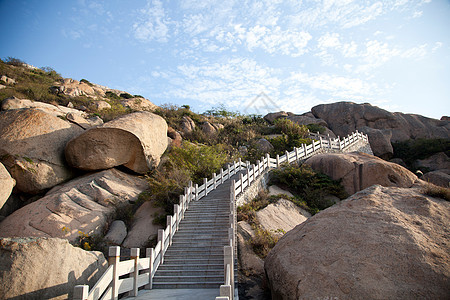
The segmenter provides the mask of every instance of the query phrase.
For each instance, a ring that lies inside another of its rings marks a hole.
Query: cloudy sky
[[[154,0],[102,1],[0,0],[0,58],[16,57],[38,67],[51,66],[65,77],[81,79],[142,95],[158,105],[168,103],[180,105],[187,104],[199,113],[222,104],[231,110],[249,113],[283,110],[298,113],[309,111],[314,105],[339,101],[368,102],[392,111],[416,113],[435,118],[450,114],[450,0],[284,0],[254,1],[214,0],[160,1]]]

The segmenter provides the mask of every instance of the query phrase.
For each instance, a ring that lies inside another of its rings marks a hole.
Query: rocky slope
[[[269,254],[265,262],[265,269],[270,283],[273,299],[323,299],[327,297],[343,299],[447,299],[450,294],[450,241],[448,233],[448,225],[450,221],[450,202],[424,195],[416,189],[385,187],[375,185],[356,194],[336,205],[321,212],[287,233]]]

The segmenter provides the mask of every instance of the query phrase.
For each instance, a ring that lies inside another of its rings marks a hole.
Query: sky
[[[79,80],[83,78],[95,83],[141,95],[158,105],[166,104],[189,105],[193,111],[200,112],[221,106],[245,114],[264,114],[269,111],[308,112],[314,105],[343,101],[372,104],[388,110],[419,114],[435,118],[450,114],[450,0],[271,0],[267,1],[201,0],[172,1],[144,0],[75,1],[47,0],[0,0],[0,58],[15,57],[37,67],[51,66],[63,76]]]

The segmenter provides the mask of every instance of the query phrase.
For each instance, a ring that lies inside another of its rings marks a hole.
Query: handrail
[[[131,260],[120,261],[120,246],[109,247],[109,267],[90,291],[88,285],[77,285],[74,289],[73,300],[79,300],[118,299],[119,294],[128,292],[130,296],[136,296],[139,287],[143,286],[147,289],[152,289],[153,278],[157,269],[164,261],[165,252],[172,243],[172,239],[179,227],[179,224],[192,201],[198,201],[241,170],[246,169],[245,174],[240,173],[238,181],[232,180],[230,195],[230,220],[228,232],[229,244],[224,247],[224,269],[225,273],[224,284],[220,288],[220,296],[215,299],[234,299],[234,263],[236,255],[236,197],[240,194],[267,170],[278,167],[285,162],[289,163],[310,157],[322,149],[331,149],[342,150],[360,140],[368,142],[368,136],[356,131],[342,140],[338,137],[334,139],[317,134],[318,140],[313,140],[311,145],[303,145],[290,152],[286,151],[285,155],[272,158],[268,154],[252,165],[244,163],[240,160],[228,165],[226,170],[221,169],[219,174],[213,174],[211,179],[204,178],[203,184],[199,186],[190,182],[188,187],[184,187],[184,194],[180,196],[179,204],[174,204],[174,214],[167,217],[167,225],[165,229],[158,230],[158,241],[156,247],[146,249],[146,258],[139,258],[139,248],[131,248]],[[123,275],[128,275],[128,278],[118,279]]]
[[[278,155],[272,159],[268,153],[254,164],[250,166],[247,163],[246,174],[241,173],[238,181],[233,180],[231,185],[230,194],[230,227],[229,231],[230,245],[224,247],[224,263],[225,273],[224,284],[220,286],[220,296],[215,298],[215,300],[233,300],[235,296],[234,291],[234,267],[235,247],[236,219],[236,197],[245,191],[243,190],[253,183],[266,171],[273,168],[278,168],[285,162],[290,163],[305,159],[315,154],[323,149],[333,149],[341,151],[361,140],[368,143],[368,136],[357,131],[341,139],[338,137],[333,139],[328,136],[325,136],[318,133],[310,133],[310,137],[318,139],[312,141],[311,145],[302,144],[300,148],[295,147],[291,152],[286,151],[282,157]],[[229,248],[234,249],[231,252]]]
[[[199,186],[190,182],[188,187],[184,187],[184,194],[180,196],[179,204],[174,204],[174,214],[167,217],[166,228],[158,230],[158,241],[155,248],[148,248],[146,252],[147,257],[139,260],[139,248],[131,248],[132,254],[137,251],[137,255],[130,260],[118,262],[118,258],[120,253],[120,247],[110,247],[109,251],[110,261],[110,266],[90,291],[88,285],[77,285],[74,289],[73,300],[118,299],[118,295],[129,291],[131,296],[135,295],[132,289],[136,284],[139,288],[144,285],[146,289],[152,289],[153,278],[157,269],[164,261],[164,255],[168,248],[172,243],[172,238],[178,229],[180,221],[184,218],[184,214],[192,201],[198,201],[238,172],[248,166],[239,159],[238,161],[228,165],[226,170],[221,169],[219,174],[213,173],[211,180],[204,178],[203,184]],[[118,273],[113,270],[115,265],[122,266],[126,264],[130,265],[136,258],[139,265],[144,266],[137,271],[145,269],[145,272],[137,277],[132,277],[125,279],[117,279],[122,275],[131,274],[135,270],[129,267],[123,274],[117,275]],[[117,256],[117,261],[112,259]]]

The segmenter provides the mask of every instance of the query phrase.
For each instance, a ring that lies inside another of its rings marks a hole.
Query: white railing
[[[273,168],[279,168],[282,163],[290,163],[305,159],[324,149],[344,150],[348,147],[361,140],[368,143],[368,136],[357,131],[341,139],[339,138],[333,139],[328,136],[318,134],[309,134],[314,139],[310,145],[302,144],[302,147],[296,148],[291,152],[286,151],[283,156],[276,155],[276,158],[271,158],[269,154],[257,161],[257,163],[250,166],[247,163],[246,174],[241,173],[238,181],[233,180],[231,185],[230,196],[230,212],[229,245],[224,247],[224,267],[225,273],[224,284],[220,286],[220,296],[215,298],[215,300],[233,300],[235,295],[234,292],[234,259],[236,254],[235,250],[236,214],[236,197],[244,192],[245,188],[250,186],[261,175],[266,171]]]
[[[167,225],[165,229],[158,230],[158,240],[157,245],[153,248],[146,249],[146,258],[139,258],[139,248],[131,249],[132,253],[130,260],[123,261],[119,262],[120,252],[120,247],[111,247],[109,250],[109,267],[99,280],[89,292],[89,285],[81,285],[75,286],[73,298],[77,300],[118,299],[118,295],[128,292],[130,296],[135,296],[139,287],[143,286],[147,289],[152,289],[153,279],[157,269],[164,262],[164,256],[168,248],[172,243],[172,239],[179,226],[180,221],[184,218],[184,213],[188,208],[191,201],[197,201],[204,197],[238,172],[247,166],[240,160],[229,165],[226,170],[221,169],[219,174],[214,173],[211,179],[204,178],[202,185],[193,185],[191,181],[182,196],[181,194],[179,204],[174,204],[174,214],[167,217]],[[125,279],[119,279],[120,275],[135,274]],[[138,268],[132,267],[137,264]],[[142,274],[138,274],[140,270]]]
[[[224,248],[224,269],[225,273],[224,284],[220,288],[220,297],[216,297],[216,300],[234,299],[234,262],[236,255],[236,244],[235,240],[236,224],[236,197],[243,192],[245,188],[249,186],[262,174],[269,169],[278,167],[285,162],[290,163],[310,157],[322,149],[329,149],[342,150],[360,140],[369,141],[366,134],[355,132],[341,140],[340,138],[332,139],[318,134],[318,140],[313,140],[313,144],[302,146],[275,158],[271,158],[269,153],[254,165],[245,164],[240,160],[229,165],[225,172],[222,168],[219,174],[214,174],[209,181],[206,177],[201,185],[191,183],[185,189],[184,195],[180,195],[179,204],[174,204],[174,214],[167,217],[167,225],[165,229],[158,230],[158,241],[156,247],[146,249],[146,258],[139,258],[139,248],[131,248],[131,260],[120,261],[120,247],[110,247],[109,252],[109,267],[90,291],[88,285],[79,285],[74,288],[73,300],[95,300],[118,299],[118,295],[127,293],[131,296],[136,296],[138,288],[143,286],[147,289],[152,289],[153,279],[157,269],[164,262],[164,256],[168,248],[172,243],[173,236],[178,229],[180,221],[184,218],[184,213],[188,208],[191,201],[197,201],[209,194],[215,188],[245,168],[247,173],[241,174],[239,180],[232,182],[230,198],[230,219],[228,232],[229,242]],[[128,274],[127,278],[122,279],[118,278]]]

